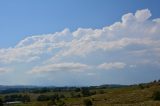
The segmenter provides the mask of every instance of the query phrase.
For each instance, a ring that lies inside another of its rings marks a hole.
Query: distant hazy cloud
[[[0,74],[3,73],[10,71],[10,69],[8,68],[0,67]]]
[[[125,68],[126,64],[121,62],[113,62],[111,63],[104,63],[99,65],[98,68],[103,69],[109,70],[112,69],[121,69]]]

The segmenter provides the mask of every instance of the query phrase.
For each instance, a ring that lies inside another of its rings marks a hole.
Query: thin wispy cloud
[[[47,72],[62,71],[83,71],[90,68],[88,65],[79,63],[60,63],[56,64],[51,64],[43,66],[34,67],[29,73],[36,73]]]

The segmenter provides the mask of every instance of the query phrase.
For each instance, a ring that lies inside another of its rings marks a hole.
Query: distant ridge
[[[9,89],[25,89],[40,88],[61,88],[68,87],[66,88],[78,87],[76,86],[64,86],[60,87],[56,86],[43,86],[29,85],[0,85],[0,91],[6,90]],[[77,86],[80,87],[88,87],[103,88],[103,87],[106,88],[111,88],[124,87],[129,85],[112,84],[102,84],[104,85],[94,86]]]

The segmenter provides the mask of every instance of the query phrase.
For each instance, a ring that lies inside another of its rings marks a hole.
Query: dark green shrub
[[[30,96],[28,95],[20,95],[15,94],[11,95],[8,95],[4,96],[4,102],[9,102],[16,101],[20,101],[25,103],[30,102]]]
[[[76,92],[80,92],[81,89],[80,88],[76,88],[75,91]]]
[[[154,92],[152,96],[153,99],[156,100],[160,100],[160,91],[154,91]]]
[[[140,84],[138,85],[140,89],[144,89],[145,88],[143,84]]]
[[[59,100],[56,102],[56,106],[66,106],[65,102],[61,100]]]
[[[89,99],[85,99],[84,101],[84,105],[87,106],[92,106],[92,101]]]
[[[29,102],[30,102],[30,96],[29,95],[26,95],[22,96],[22,102],[26,103]]]
[[[1,98],[0,99],[0,106],[3,106],[3,102]]]
[[[62,94],[58,97],[60,98],[64,98],[66,97]]]
[[[104,94],[104,91],[102,90],[99,91],[100,94]]]
[[[48,101],[50,98],[46,95],[40,95],[37,97],[37,101]]]
[[[84,97],[88,96],[92,95],[91,94],[88,88],[83,88],[82,87],[81,92]]]
[[[48,102],[47,105],[47,106],[51,106],[56,105],[55,101],[52,101],[52,100]]]

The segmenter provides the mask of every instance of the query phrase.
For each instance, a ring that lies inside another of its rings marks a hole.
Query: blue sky
[[[96,0],[40,0],[42,1],[36,0],[16,0],[12,1],[8,0],[1,0],[0,3],[0,30],[1,28],[0,35],[1,39],[0,40],[0,46],[1,48],[5,47],[9,47],[14,45],[16,44],[27,36],[40,34],[44,34],[51,33],[63,30],[64,28],[68,28],[71,30],[75,30],[80,27],[87,28],[101,28],[107,25],[111,25],[112,24],[116,21],[120,20],[121,16],[126,13],[130,12],[134,12],[139,9],[142,9],[147,8],[152,11],[153,16],[152,17],[152,18],[157,17],[160,15],[159,10],[158,12],[160,1],[158,0],[153,0],[155,1],[149,0],[131,0],[133,1],[126,0],[122,1],[112,0],[100,0],[102,1]]]
[[[0,0],[0,52],[0,84],[13,84],[46,85],[56,85],[60,86],[67,85],[96,85],[109,83],[126,84],[130,84],[149,81],[160,78],[159,63],[160,65],[160,57],[159,53],[160,51],[159,41],[160,39],[159,35],[160,21],[159,19],[160,15],[159,9],[160,1],[158,0],[150,1],[152,0],[136,0],[132,1],[126,0],[121,1],[113,0],[40,0],[16,0],[12,1],[6,0]]]

